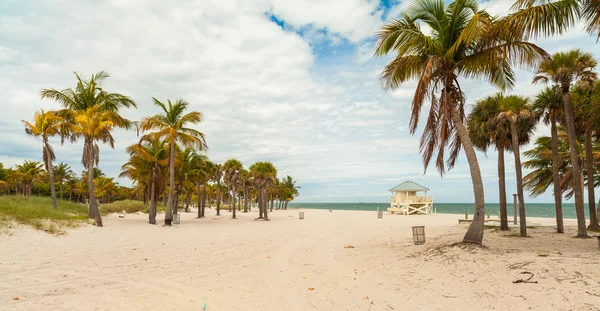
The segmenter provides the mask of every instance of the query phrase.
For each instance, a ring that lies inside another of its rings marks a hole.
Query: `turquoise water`
[[[376,211],[378,207],[384,211],[389,207],[389,203],[289,203],[288,208],[302,207],[312,209],[354,210]],[[474,204],[470,203],[434,203],[434,207],[437,213],[454,214],[464,214],[467,210],[470,216],[474,211]],[[553,203],[530,203],[525,205],[526,213],[528,217],[540,217],[555,218],[555,207]],[[574,204],[570,203],[563,203],[563,218],[576,219]],[[486,204],[486,209],[490,209],[490,215],[498,215],[499,207],[499,203]],[[512,202],[508,206],[508,216],[512,217],[514,208]],[[586,203],[585,210],[587,218],[588,216],[588,208]]]

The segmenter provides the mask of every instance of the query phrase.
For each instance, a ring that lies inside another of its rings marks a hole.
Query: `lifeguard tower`
[[[423,214],[427,215],[433,212],[433,197],[427,195],[427,193],[430,189],[411,181],[406,181],[389,190],[391,192],[390,207],[387,211],[391,214],[399,214],[406,215]],[[424,192],[424,195],[416,195],[421,192]]]

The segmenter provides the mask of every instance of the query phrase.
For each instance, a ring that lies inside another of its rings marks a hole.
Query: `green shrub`
[[[100,212],[104,215],[115,213],[121,213],[125,210],[125,213],[135,213],[139,212],[148,213],[149,209],[149,205],[145,205],[142,201],[132,200],[122,200],[100,205]],[[166,206],[160,202],[157,207],[157,212],[163,212],[166,210]]]

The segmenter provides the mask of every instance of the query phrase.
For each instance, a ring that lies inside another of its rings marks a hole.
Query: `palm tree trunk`
[[[560,183],[559,169],[560,163],[559,164],[558,147],[558,136],[557,132],[556,119],[552,114],[551,119],[551,128],[552,150],[552,164],[553,186],[553,190],[554,194],[556,215],[557,229],[557,233],[564,233],[563,217],[562,208],[562,195]]]
[[[46,149],[47,159],[47,164],[50,182],[51,193],[53,208],[55,211],[57,208],[57,202],[54,179],[54,175],[52,163],[52,159],[50,155],[50,147],[49,149],[47,138],[44,138],[44,148]]]
[[[263,219],[265,220],[269,220],[268,217],[268,205],[267,196],[264,188],[261,188],[263,205]]]
[[[221,194],[221,185],[220,180],[221,179],[217,180],[217,184],[216,199],[216,208],[217,216],[220,216],[220,212]]]
[[[521,159],[520,161],[519,139],[516,121],[511,121],[510,124],[512,140],[515,163],[516,174],[518,202],[519,206],[520,235],[523,237],[527,237],[526,216],[524,202],[524,198],[522,176]]]
[[[578,237],[587,237],[587,233],[585,215],[584,211],[583,196],[581,184],[579,157],[577,151],[576,132],[574,120],[574,109],[570,99],[569,86],[567,85],[562,87],[562,92],[565,109],[565,115],[569,144],[569,152],[571,160],[573,177],[573,187],[575,200],[575,204],[578,226]]]
[[[177,186],[177,189],[175,195],[175,201],[173,211],[174,214],[178,214],[178,209],[180,201],[181,191],[182,188],[181,181],[180,181]]]
[[[259,219],[263,219],[263,196],[262,189],[260,188],[258,188],[258,196],[257,201],[259,212]]]
[[[284,210],[287,210],[288,201],[286,200],[284,204]]]
[[[202,208],[201,217],[205,217],[205,210],[207,195],[207,185],[205,182],[203,185],[202,206]],[[210,200],[209,203],[210,205]]]
[[[153,172],[151,184],[151,194],[150,192],[151,199],[149,213],[149,223],[152,224],[156,224],[156,211],[157,207],[156,206],[157,202],[156,193],[156,181],[157,175],[156,170],[157,170],[156,166],[153,170]]]
[[[235,191],[235,187],[232,187],[232,191],[233,207],[233,213],[232,218],[235,219],[236,219],[236,200]]]
[[[499,195],[500,215],[501,225],[500,227],[503,232],[509,230],[508,224],[507,207],[506,189],[505,178],[505,170],[504,147],[501,143],[498,146],[498,165],[499,187]]]
[[[473,243],[481,245],[483,240],[484,222],[484,189],[479,166],[474,148],[466,127],[459,113],[456,109],[453,109],[451,115],[455,127],[466,155],[469,165],[473,186],[475,205],[475,212],[470,226],[463,239],[463,242],[468,243]]]
[[[242,212],[247,213],[248,211],[248,191],[247,186],[244,186],[244,193],[243,191],[244,199],[244,211]]]
[[[202,211],[201,206],[202,202],[201,191],[201,184],[199,181],[197,184],[197,218],[201,218],[202,216]]]
[[[168,201],[164,221],[164,225],[171,226],[172,224],[173,215],[175,186],[175,167],[174,163],[175,155],[175,141],[171,141],[170,144],[169,172],[169,188]]]
[[[101,216],[97,205],[97,201],[94,194],[94,185],[93,181],[94,169],[94,157],[95,159],[93,144],[93,140],[87,139],[86,143],[89,149],[88,156],[88,182],[89,204],[90,214],[94,217],[96,222],[96,226],[101,227],[103,226]]]
[[[600,230],[600,225],[598,222],[595,205],[594,182],[594,175],[592,141],[592,129],[588,128],[586,131],[586,170],[588,182],[588,206],[590,214],[590,224],[586,229],[596,231]]]

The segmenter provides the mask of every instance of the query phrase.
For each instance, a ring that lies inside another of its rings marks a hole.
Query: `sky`
[[[398,90],[384,92],[378,79],[381,69],[392,57],[373,58],[376,31],[408,8],[409,2],[390,0],[196,0],[192,1],[92,0],[3,0],[0,10],[0,160],[6,167],[21,163],[25,159],[41,161],[42,145],[40,140],[26,135],[21,120],[32,120],[36,111],[61,108],[56,102],[40,99],[40,90],[46,88],[62,89],[75,86],[74,70],[85,76],[103,70],[112,76],[102,85],[106,90],[130,96],[139,108],[123,110],[121,114],[133,120],[159,113],[158,108],[152,104],[152,96],[162,101],[183,98],[190,103],[190,110],[202,111],[205,120],[195,128],[206,134],[209,149],[206,154],[212,161],[220,163],[235,157],[247,167],[258,161],[272,161],[277,168],[279,176],[291,175],[301,187],[297,202],[385,202],[389,200],[388,189],[406,180],[412,180],[430,188],[436,202],[473,202],[471,179],[465,158],[462,154],[456,167],[440,177],[433,166],[425,173],[418,147],[422,126],[412,137],[407,130],[415,82],[404,83]],[[115,130],[115,150],[105,145],[100,146],[100,169],[111,177],[118,176],[121,166],[128,158],[124,148],[139,141],[136,131]],[[600,46],[579,25],[566,35],[535,41],[550,53],[580,48],[600,59]],[[497,156],[492,152],[478,153],[487,202],[498,202],[497,179]],[[52,140],[58,162],[67,162],[77,174],[82,171],[81,158],[83,142],[61,145],[58,138]],[[485,82],[461,79],[468,105],[498,91]],[[531,83],[532,72],[519,71],[514,93],[533,97],[542,87]],[[512,1],[490,0],[479,4],[491,13],[501,15],[509,11]],[[507,192],[515,192],[514,158],[506,154]],[[551,191],[535,198],[526,198],[526,202],[552,202]],[[549,135],[549,128],[539,125],[535,135]],[[131,185],[130,179],[116,178],[121,185]]]

